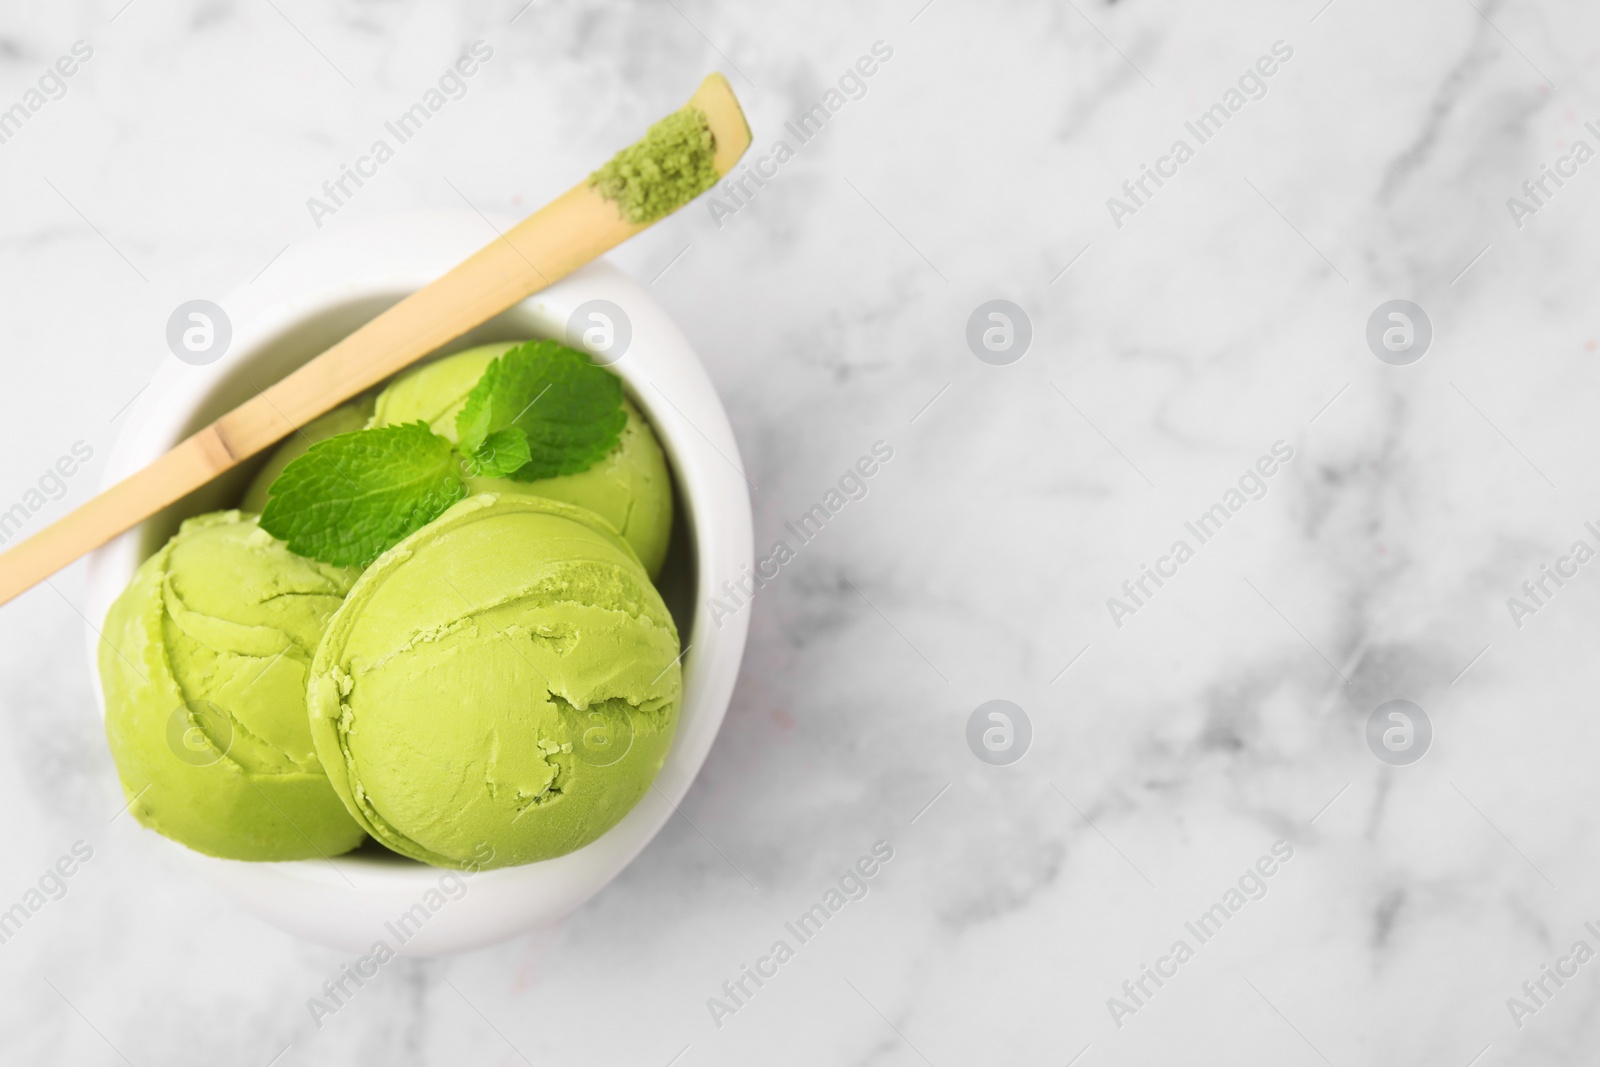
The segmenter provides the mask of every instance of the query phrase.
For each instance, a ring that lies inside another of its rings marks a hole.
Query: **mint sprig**
[[[507,475],[517,481],[531,481],[584,471],[615,448],[626,423],[621,380],[576,351],[554,341],[536,341],[508,351],[491,363],[469,396],[456,421],[461,449],[474,457],[499,433],[512,428],[522,432],[529,452],[529,461]]]
[[[262,529],[286,542],[291,552],[338,565],[366,566],[385,550],[434,519],[467,494],[451,442],[431,432],[423,422],[353,431],[318,443],[288,465],[270,487],[270,496],[259,521]]]
[[[422,422],[363,429],[321,441],[287,466],[271,486],[259,525],[298,554],[338,565],[365,567],[391,547],[436,518],[468,493],[465,477],[506,477],[527,482],[586,470],[616,447],[626,422],[621,381],[582,354],[556,342],[540,340],[511,349],[492,362],[470,394],[457,421],[459,442],[455,445]]]
[[[516,426],[492,432],[470,455],[469,462],[470,471],[474,476],[491,477],[507,477],[513,475],[530,461],[531,454],[526,434]]]

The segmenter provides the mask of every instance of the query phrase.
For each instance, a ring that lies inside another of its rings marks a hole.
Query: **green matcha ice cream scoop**
[[[616,448],[594,465],[578,473],[526,482],[505,478],[469,477],[468,492],[523,493],[561,501],[590,509],[617,529],[634,549],[652,578],[659,574],[667,552],[672,523],[673,501],[671,481],[664,454],[652,429],[632,403],[624,400],[627,421]],[[436,433],[457,441],[457,418],[474,386],[496,358],[522,342],[490,344],[465,351],[412,370],[395,380],[378,398],[371,425],[378,426],[424,421]]]
[[[587,845],[620,820],[646,792],[662,764],[675,729],[682,687],[678,636],[672,619],[629,544],[587,510],[525,494],[485,494],[467,498],[378,558],[358,581],[333,619],[315,657],[308,694],[312,736],[333,786],[368,832],[394,851],[437,866],[460,867],[480,861],[488,845],[498,867],[553,858]]]
[[[311,741],[305,698],[308,669],[324,629],[355,580],[356,572],[304,559],[258,528],[253,517],[234,511],[196,517],[144,564],[108,612],[98,656],[106,707],[106,732],[123,787],[138,821],[198,851],[230,859],[273,861],[333,856],[355,847],[364,835],[326,778]]]

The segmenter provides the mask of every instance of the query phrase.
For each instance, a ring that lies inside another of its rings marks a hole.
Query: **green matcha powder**
[[[617,203],[623,216],[635,224],[651,222],[669,214],[713,186],[719,178],[713,166],[715,142],[703,112],[687,107],[655,123],[641,141],[625,149],[590,176],[590,183],[607,199]]]

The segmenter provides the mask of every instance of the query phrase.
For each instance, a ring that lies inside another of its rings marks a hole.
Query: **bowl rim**
[[[676,735],[651,790],[627,816],[590,845],[553,860],[486,871],[471,876],[478,907],[453,909],[395,950],[397,954],[432,955],[491,944],[569,913],[602,888],[638,855],[676,810],[707,756],[729,705],[747,637],[748,612],[712,613],[727,583],[749,574],[753,559],[753,521],[746,478],[726,410],[686,337],[642,286],[611,264],[597,260],[491,320],[490,333],[526,324],[534,335],[561,337],[571,310],[588,300],[607,299],[624,308],[633,328],[630,348],[612,367],[655,430],[668,458],[696,565],[692,615],[683,654],[684,693]],[[101,488],[111,486],[170,447],[199,420],[221,412],[205,410],[230,375],[273,350],[319,317],[413,291],[482,245],[486,220],[473,213],[440,210],[354,222],[280,256],[267,283],[247,285],[219,301],[232,322],[233,339],[225,355],[205,367],[166,358],[128,411],[106,462]],[[358,853],[321,860],[256,863],[206,857],[140,826],[139,832],[180,854],[249,910],[291,933],[350,951],[372,943],[371,936],[346,929],[399,910],[436,887],[444,871],[420,864],[377,861]],[[157,517],[116,538],[88,557],[86,636],[97,702],[104,716],[104,699],[95,662],[100,638],[97,624],[145,556],[141,546]],[[459,340],[425,359],[470,347]]]

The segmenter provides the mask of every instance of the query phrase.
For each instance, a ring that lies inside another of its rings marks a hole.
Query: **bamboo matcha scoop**
[[[433,282],[410,295],[274,385],[175,446],[154,463],[108,489],[0,557],[0,605],[333,408],[584,265],[679,208],[730,171],[752,141],[747,122],[726,78],[714,73],[704,80],[685,108],[653,127],[651,136],[511,229]],[[711,136],[711,173],[702,173],[703,183],[650,184],[629,163],[649,151],[659,131],[693,135],[702,119]]]

